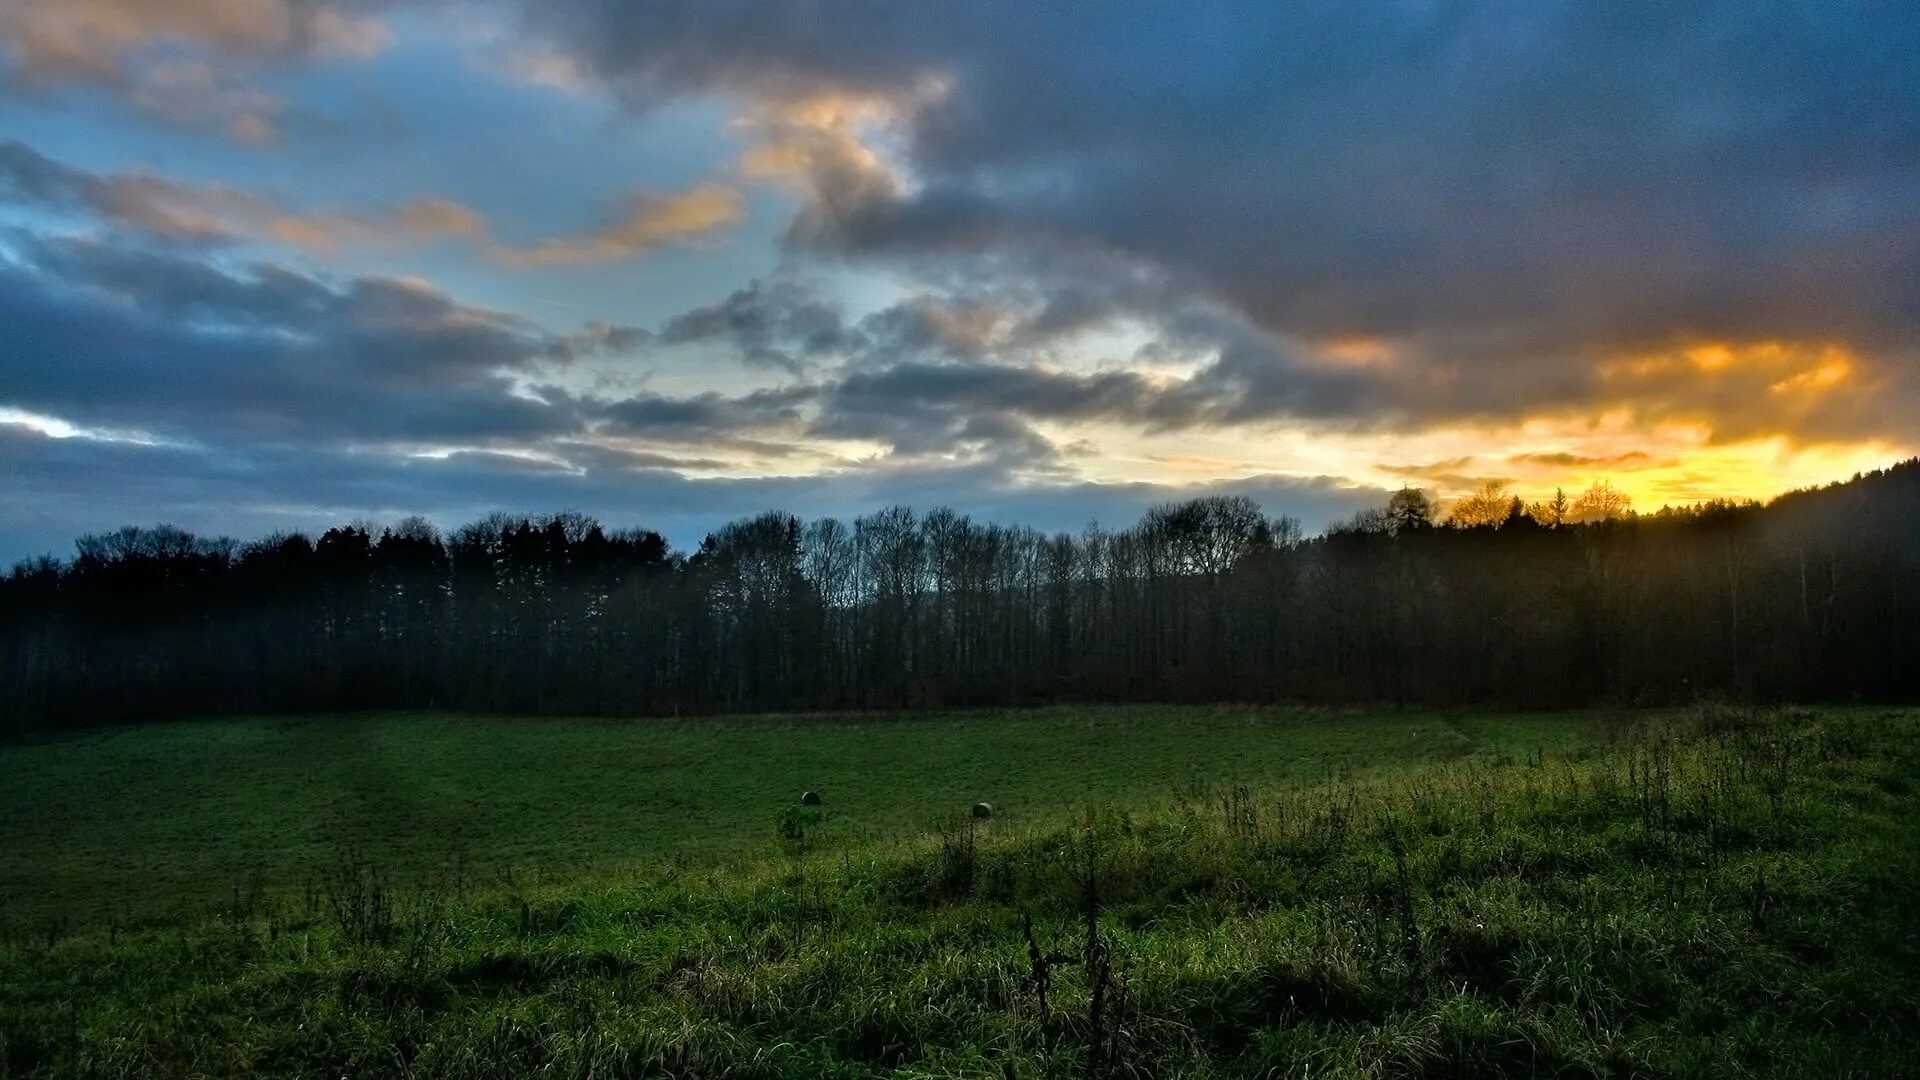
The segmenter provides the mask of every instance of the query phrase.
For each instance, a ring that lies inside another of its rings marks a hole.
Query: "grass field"
[[[0,1076],[1480,1077],[1902,1076],[1920,1059],[1920,712],[1861,709],[1762,711],[1706,707],[1661,715],[1497,717],[1125,709],[870,720],[774,719],[661,725],[390,717],[166,726],[1,750],[0,765],[28,780],[6,794],[13,924],[0,941]],[[470,859],[548,871],[454,873],[429,833],[454,827]],[[47,905],[104,902],[134,917],[63,927]],[[981,797],[1009,808],[983,824],[956,815]],[[807,784],[828,792],[820,812],[792,805]],[[263,887],[231,885],[250,866]]]
[[[1422,762],[1577,745],[1594,734],[1593,721],[1578,715],[1455,716],[1274,710],[1119,707],[902,716],[713,718],[680,722],[483,718],[420,714],[234,720],[124,728],[44,743],[0,746],[0,828],[13,853],[0,864],[0,908],[17,919],[62,913],[77,921],[133,921],[227,901],[236,888],[299,886],[351,858],[372,861],[401,881],[443,874],[461,865],[475,874],[606,874],[670,857],[696,862],[764,856],[778,850],[777,816],[810,787],[825,793],[822,842],[856,844],[923,832],[979,800],[1017,821],[1109,802],[1154,804],[1193,783],[1273,785]]]

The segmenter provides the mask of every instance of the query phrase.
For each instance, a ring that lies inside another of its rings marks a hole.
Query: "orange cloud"
[[[1338,364],[1357,367],[1377,367],[1389,365],[1396,361],[1398,353],[1392,343],[1380,338],[1360,336],[1325,339],[1318,344],[1318,354],[1323,358]]]
[[[64,210],[79,209],[108,224],[176,238],[212,242],[259,241],[330,254],[349,247],[381,249],[448,238],[478,240],[499,263],[517,267],[600,263],[634,257],[666,244],[689,242],[744,218],[744,201],[738,190],[719,184],[702,184],[677,195],[637,195],[627,215],[588,235],[550,239],[521,248],[491,242],[487,221],[475,210],[446,198],[423,198],[372,211],[293,210],[262,194],[224,184],[189,183],[143,172],[98,175],[54,161],[19,143],[0,141],[0,196],[6,196],[9,183],[15,198]]]
[[[838,92],[819,92],[788,99],[758,98],[731,126],[734,133],[752,142],[740,159],[740,174],[748,180],[786,184],[810,193],[818,205],[876,192],[894,196],[910,184],[903,166],[883,149],[916,112],[950,94],[952,83],[943,77],[929,77],[907,90],[893,94]]]
[[[345,247],[377,248],[454,236],[471,237],[484,231],[484,220],[471,209],[446,199],[427,198],[372,212],[327,211],[308,213],[289,210],[258,194],[227,186],[187,184],[143,173],[131,173],[99,179],[95,208],[109,221],[152,233],[196,240],[251,240],[282,244],[320,253],[333,253]]]
[[[676,195],[640,195],[634,198],[628,213],[595,232],[575,237],[555,238],[524,247],[496,245],[490,250],[497,261],[512,267],[597,264],[636,257],[666,244],[689,241],[742,220],[745,216],[743,196],[730,186],[703,184]]]
[[[1851,377],[1854,369],[1854,362],[1841,350],[1828,349],[1825,357],[1818,366],[1806,369],[1771,384],[1769,389],[1775,393],[1818,393],[1845,382]]]
[[[1709,380],[1734,380],[1763,376],[1773,381],[1816,368],[1851,369],[1856,359],[1850,349],[1837,343],[1759,340],[1746,342],[1716,341],[1699,342],[1665,350],[1637,353],[1603,359],[1596,368],[1603,381],[1618,383],[1648,380],[1704,377]]]
[[[384,23],[323,0],[0,0],[0,59],[27,83],[84,82],[109,87],[140,111],[177,126],[222,133],[242,144],[260,147],[274,142],[283,105],[279,98],[233,79],[247,60],[271,55],[367,58],[385,49],[392,38]],[[178,45],[197,50],[183,59]]]
[[[130,54],[161,42],[202,45],[227,54],[248,55],[288,52],[365,57],[381,51],[390,41],[389,33],[381,22],[324,4],[287,0],[9,0],[0,7],[0,33],[18,66],[32,79],[74,78],[110,82],[120,79],[122,61]]]
[[[1708,340],[1680,344],[1668,349],[1611,356],[1599,360],[1594,367],[1593,396],[1610,408],[1623,408],[1640,423],[1692,424],[1706,431],[1712,441],[1749,441],[1779,434],[1804,442],[1843,440],[1910,430],[1910,418],[1903,407],[1911,377],[1896,358],[1864,352],[1842,342],[1758,339],[1747,341]]]

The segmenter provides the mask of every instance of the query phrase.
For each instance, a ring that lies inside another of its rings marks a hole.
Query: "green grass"
[[[1123,707],[869,717],[757,717],[676,722],[489,718],[420,714],[229,720],[125,728],[43,743],[0,746],[0,828],[12,852],[0,865],[0,917],[132,921],[207,907],[256,882],[294,888],[352,857],[374,861],[399,881],[417,880],[463,867],[470,873],[558,876],[613,872],[671,857],[703,863],[777,851],[776,816],[810,787],[826,794],[826,839],[851,845],[926,831],[956,810],[984,800],[1015,820],[1107,802],[1156,802],[1192,782],[1273,784],[1492,752],[1522,754],[1590,739],[1592,721],[1572,715],[1455,716],[1275,710]]]
[[[5,753],[66,755],[69,778],[119,776],[89,756],[137,735],[146,748],[112,761],[239,760],[255,811],[299,775],[315,789],[248,827],[255,841],[316,805],[380,798],[432,829],[434,801],[468,796],[553,837],[569,831],[546,797],[574,786],[583,798],[614,785],[514,758],[537,745],[592,776],[619,774],[594,745],[673,756],[706,816],[689,827],[719,858],[634,861],[573,876],[432,875],[402,828],[363,828],[353,837],[411,872],[337,863],[314,888],[236,892],[220,912],[135,928],[22,923],[0,943],[0,1076],[419,1076],[1062,1077],[1899,1076],[1920,1060],[1920,712],[1700,710],[1602,723],[1579,717],[1468,718],[1122,710],[827,725],[850,759],[791,760],[810,719],[664,727],[477,722],[474,749],[398,754],[461,722],[419,717],[392,725],[388,777],[357,770],[345,727],[317,722],[330,736],[248,724],[175,727]],[[785,837],[755,792],[825,767],[830,802],[820,813],[784,809]],[[988,769],[978,755],[1001,755],[1014,813],[979,825],[953,815]],[[836,786],[857,776],[940,786],[881,815]],[[289,734],[334,748],[334,761],[288,769]],[[103,881],[51,861],[38,872],[86,897]],[[460,786],[484,761],[546,777]],[[886,745],[920,747],[928,759],[884,768]],[[182,748],[230,737],[252,755]],[[715,753],[768,752],[753,766]],[[309,855],[342,838],[317,835]]]

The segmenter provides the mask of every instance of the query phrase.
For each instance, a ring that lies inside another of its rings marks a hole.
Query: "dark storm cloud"
[[[1156,393],[1139,375],[1115,372],[1081,376],[1050,372],[1035,368],[986,365],[902,364],[878,372],[853,374],[837,385],[830,403],[833,411],[851,414],[884,414],[919,408],[951,408],[1017,412],[1047,419],[1140,419],[1156,407]]]
[[[1059,466],[1062,450],[1030,426],[1033,420],[1070,421],[1101,420],[1138,424],[1155,408],[1160,396],[1138,376],[1121,372],[1085,376],[1048,372],[1037,368],[981,364],[928,364],[904,362],[877,371],[854,371],[819,392],[819,408],[809,431],[818,436],[879,441],[902,455],[970,452],[1028,472],[1054,470]]]
[[[1061,451],[1031,428],[1032,420],[1156,422],[1172,409],[1163,394],[1132,373],[1071,375],[1012,365],[915,362],[899,358],[954,331],[925,331],[928,304],[911,300],[875,344],[796,290],[743,290],[724,304],[673,320],[658,334],[596,322],[573,334],[553,335],[505,314],[467,307],[417,282],[378,278],[327,279],[272,264],[233,266],[196,255],[90,239],[13,233],[3,239],[10,258],[0,262],[0,316],[9,325],[8,364],[0,367],[0,402],[93,428],[147,432],[176,442],[232,440],[479,444],[524,465],[545,440],[596,433],[780,457],[808,436],[875,441],[904,457],[953,454],[1028,470],[1053,468]],[[641,348],[656,340],[683,342],[705,332],[740,334],[801,355],[831,337],[838,355],[869,358],[815,381],[736,394],[639,395],[612,401],[548,387],[530,397],[515,386],[547,364]]]
[[[1920,24],[1897,5],[1462,3],[1420,0],[1170,4],[896,3],[891,0],[561,0],[525,5],[528,24],[640,109],[698,95],[736,98],[743,163],[726,183],[795,182],[801,194],[780,272],[645,330],[600,322],[569,333],[464,304],[417,280],[323,275],[226,257],[253,242],[303,245],[414,228],[433,235],[486,235],[457,205],[430,201],[356,213],[290,210],[245,188],[85,170],[0,142],[0,198],[26,220],[85,218],[96,238],[0,234],[0,403],[120,438],[149,432],[167,445],[44,437],[20,425],[0,429],[1,528],[53,535],[169,516],[214,532],[420,509],[444,518],[567,505],[688,535],[768,505],[847,515],[893,501],[934,503],[1054,528],[1129,517],[1175,490],[1071,483],[1063,426],[1107,425],[1156,434],[1307,419],[1319,426],[1397,431],[1623,408],[1641,425],[1706,417],[1715,440],[1783,434],[1788,442],[1920,438]],[[626,361],[637,375],[671,349],[715,351],[788,374],[777,388],[606,399],[550,372],[583,357]],[[1331,482],[1264,480],[1245,490],[1316,525],[1375,498]],[[807,273],[827,264],[883,274],[912,294],[873,313],[847,312]],[[1506,456],[1495,447],[1448,471],[1459,476],[1636,464],[1574,453]],[[737,458],[805,463],[811,455],[831,471],[802,479],[688,480],[686,472],[744,470]],[[218,19],[188,36],[259,61],[288,51],[278,40],[237,41]],[[527,257],[575,261],[631,249],[584,236]],[[1703,368],[1686,347],[1713,339],[1758,347]],[[881,446],[872,459],[831,465],[835,439]],[[443,459],[405,457],[393,446],[463,447]],[[764,203],[715,198],[716,220]]]
[[[1191,279],[1130,262],[1080,256],[991,254],[972,261],[917,262],[929,288],[860,320],[861,346],[847,354],[823,403],[825,425],[844,432],[860,423],[907,428],[927,409],[992,409],[1063,422],[1105,421],[1148,432],[1264,425],[1282,417],[1309,420],[1326,427],[1375,430],[1436,423],[1497,424],[1539,412],[1595,413],[1626,406],[1645,422],[1710,420],[1716,442],[1783,434],[1803,442],[1920,435],[1920,416],[1911,407],[1920,373],[1911,335],[1876,352],[1858,345],[1734,339],[1726,364],[1706,370],[1688,359],[1691,337],[1561,344],[1502,363],[1457,341],[1457,357],[1427,338],[1361,340],[1373,363],[1342,358],[1336,341],[1306,339],[1260,325],[1244,311],[1191,289]],[[1148,338],[1131,361],[1192,370],[1189,375],[1148,379],[1085,332],[1120,325]],[[1087,359],[1103,359],[1108,371],[1084,371]]]
[[[566,343],[504,314],[464,306],[415,281],[363,277],[334,282],[271,264],[234,268],[188,256],[75,238],[45,238],[16,233],[1,238],[0,323],[9,328],[0,375],[0,402],[85,425],[142,429],[185,440],[243,433],[262,439],[467,439],[560,432],[579,426],[570,401],[558,395],[553,405],[514,394],[512,375],[569,353]]]
[[[848,367],[829,378],[729,396],[716,392],[680,397],[644,393],[619,400],[581,403],[598,434],[737,448],[761,455],[791,447],[776,440],[802,438],[875,441],[899,457],[960,454],[1024,469],[1053,469],[1062,451],[1034,430],[1028,421],[1088,421],[1143,422],[1164,405],[1164,396],[1135,374],[1109,373],[1082,376],[1009,365],[898,362],[882,368]]]
[[[794,236],[810,246],[902,258],[1040,248],[1133,258],[1167,270],[1265,331],[1303,338],[1364,334],[1393,339],[1432,380],[1398,404],[1416,413],[1477,394],[1491,411],[1580,397],[1595,355],[1697,337],[1849,341],[1883,371],[1912,367],[1910,334],[1920,288],[1920,25],[1897,5],[1460,3],[1018,4],[579,2],[533,7],[528,15],[641,105],[717,90],[773,103],[837,91],[903,100],[911,186],[827,168]],[[1359,385],[1386,376],[1364,373],[1298,394],[1248,353],[1209,376],[1242,394],[1227,413],[1358,414],[1380,403]],[[1062,321],[1098,315],[1070,281],[1051,281]]]

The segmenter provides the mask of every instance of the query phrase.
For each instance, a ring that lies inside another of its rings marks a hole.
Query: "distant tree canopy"
[[[1506,522],[1511,513],[1513,500],[1506,494],[1504,482],[1490,481],[1474,493],[1457,501],[1448,515],[1448,523],[1458,528],[1498,528]]]
[[[1131,528],[1055,535],[896,505],[847,523],[771,512],[724,526],[686,554],[647,530],[612,531],[582,515],[492,516],[442,536],[424,519],[232,542],[159,526],[81,537],[72,561],[30,560],[0,579],[0,734],[186,714],[417,707],[536,712],[652,713],[1005,704],[1062,700],[1309,700],[1530,705],[1667,702],[1705,692],[1769,698],[1915,698],[1920,683],[1920,460],[1827,488],[1790,494],[1767,506],[1722,502],[1634,517],[1624,495],[1606,485],[1529,507],[1494,486],[1460,502],[1445,521],[1430,495],[1412,487],[1313,540],[1245,498],[1212,497],[1154,508]]]
[[[1557,490],[1552,500],[1527,504],[1516,496],[1507,495],[1505,481],[1488,481],[1473,493],[1456,501],[1446,517],[1447,525],[1463,529],[1541,526],[1554,529],[1567,524],[1596,523],[1625,519],[1633,516],[1632,499],[1605,480],[1597,482],[1570,503],[1563,491]]]
[[[1632,505],[1630,497],[1614,488],[1608,481],[1600,481],[1581,494],[1573,503],[1569,520],[1584,523],[1604,522],[1623,519],[1632,515]]]

